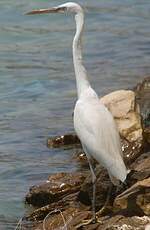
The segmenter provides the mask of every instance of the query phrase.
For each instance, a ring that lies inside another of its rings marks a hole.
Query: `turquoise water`
[[[45,180],[50,173],[75,170],[77,166],[75,162],[72,162],[72,150],[48,149],[46,146],[46,140],[48,136],[62,134],[73,130],[72,119],[72,112],[76,97],[75,81],[72,60],[71,45],[74,32],[74,21],[72,15],[50,15],[28,16],[23,14],[32,9],[41,7],[43,8],[63,3],[63,1],[29,0],[31,1],[19,0],[0,0],[0,48],[0,229],[13,229],[18,219],[24,215],[26,209],[24,203],[24,197],[30,186]],[[89,73],[91,83],[100,96],[117,89],[124,88],[131,88],[146,75],[150,74],[150,2],[146,0],[126,0],[122,1],[116,0],[82,0],[81,3],[85,6],[86,16],[86,23],[84,37],[84,61]]]

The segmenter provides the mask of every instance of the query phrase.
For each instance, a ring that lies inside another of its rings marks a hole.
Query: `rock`
[[[150,149],[150,127],[146,127],[146,129],[145,127],[143,132],[144,138],[147,144],[147,146],[146,146],[149,151]]]
[[[107,171],[102,167],[99,165],[98,164],[95,171],[96,173],[96,179],[97,177],[96,184],[96,210],[98,211],[104,204],[107,196],[107,192],[110,184],[111,184]],[[91,175],[91,172],[89,172],[89,174],[86,178],[84,182],[81,187],[78,197],[79,201],[86,205],[91,205],[92,202],[93,190]],[[114,190],[112,193],[112,201],[114,198]]]
[[[26,216],[26,220],[31,221],[35,221],[43,220],[46,216],[47,215],[51,212],[53,212],[56,208],[62,211],[68,209],[70,207],[79,207],[83,210],[88,210],[89,208],[78,202],[77,198],[78,194],[78,192],[77,192],[65,196],[59,200],[47,205],[40,208],[36,209],[27,215]]]
[[[141,113],[143,120],[144,127],[150,127],[150,76],[146,78],[140,83],[138,84],[137,85],[134,89],[136,96],[136,100],[138,103],[139,104]]]
[[[59,200],[60,199],[68,194],[74,193],[80,189],[82,183],[86,176],[86,174],[76,172],[74,173],[59,173],[52,175],[48,178],[47,182],[40,185],[38,185],[31,187],[29,192],[26,197],[25,200],[28,204],[32,204],[34,206],[40,207]]]
[[[144,214],[150,216],[150,176],[149,178],[139,181],[132,186],[121,194],[115,198],[114,205],[115,210],[118,209],[118,210],[122,209],[124,212],[125,213],[132,216],[136,214],[136,215],[143,216]]]
[[[47,145],[50,149],[51,147],[55,148],[62,147],[62,146],[69,145],[80,144],[80,140],[78,139],[77,135],[73,134],[65,134],[67,135],[63,135],[54,137],[48,138],[47,143]]]
[[[140,217],[136,216],[130,217],[126,217],[122,215],[116,215],[114,216],[103,220],[102,225],[101,223],[97,229],[98,230],[146,230],[145,227],[149,225],[150,221],[150,217],[146,216]]]
[[[115,198],[114,205],[115,209],[117,206],[117,210],[123,210],[124,213],[137,214],[139,215],[142,214],[150,215],[150,152],[146,152],[148,153],[143,154],[136,159],[131,165],[132,170],[133,170],[129,175],[127,179],[127,182],[129,186],[130,187],[121,194]]]
[[[85,153],[84,153],[82,148],[80,148],[80,150],[76,152],[73,156],[73,160],[77,161],[80,165],[83,171],[84,168],[85,169],[89,169],[89,164]],[[94,168],[96,166],[97,162],[92,156],[91,158],[91,162]]]
[[[143,142],[142,144],[140,140],[130,142],[126,139],[122,137],[121,140],[121,146],[123,154],[123,158],[126,165],[126,166],[130,167],[130,165],[134,160],[140,156],[143,149]]]
[[[60,211],[56,209],[54,212],[50,213],[49,214],[42,223],[37,223],[37,225],[31,229],[36,230],[44,230],[42,229],[51,230],[61,229],[74,230],[82,230],[80,229],[87,230],[149,230],[150,217],[146,216],[138,217],[140,216],[126,217],[122,215],[108,216],[107,216],[99,218],[100,223],[94,223],[96,224],[91,223],[87,225],[82,225],[82,222],[92,217],[91,212],[83,210],[83,211],[77,208],[71,208],[71,206],[68,210],[62,211],[60,214]]]
[[[127,182],[128,186],[131,186],[138,182],[138,180],[143,180],[149,177],[150,177],[150,153],[146,153],[139,156],[134,163],[131,164],[130,168],[132,169],[130,173],[127,178]],[[96,184],[96,209],[98,210],[103,206],[106,199],[107,193],[110,183],[111,183],[107,172],[104,168],[99,165],[96,168],[96,175],[97,179]],[[92,192],[92,185],[91,174],[89,171],[89,174],[81,187],[80,192],[78,196],[79,200],[85,204],[89,205],[91,204]],[[119,194],[123,192],[125,188],[121,187],[119,191],[119,188],[117,193],[116,194],[116,189],[114,186],[112,193],[110,203],[110,205],[112,205],[115,198],[118,193],[120,193]]]
[[[132,170],[127,181],[129,188],[125,192],[123,187],[117,194],[113,187],[113,189],[109,206],[105,213],[110,216],[105,216],[100,218],[101,223],[91,224],[85,227],[81,227],[83,220],[91,217],[92,214],[90,210],[91,206],[92,190],[91,175],[87,176],[82,186],[80,185],[81,189],[80,194],[78,191],[70,194],[64,194],[60,196],[52,203],[38,209],[37,209],[27,216],[26,220],[30,221],[34,221],[33,227],[35,225],[37,227],[31,229],[43,229],[43,222],[41,223],[35,222],[38,220],[43,220],[46,216],[46,229],[56,229],[57,227],[58,219],[60,219],[60,212],[53,213],[56,209],[61,210],[62,214],[67,222],[69,230],[82,229],[90,230],[95,229],[120,229],[124,225],[128,229],[136,229],[135,227],[139,225],[139,229],[144,229],[142,224],[139,224],[139,218],[141,218],[141,223],[147,224],[147,222],[142,222],[143,217],[131,217],[134,215],[142,216],[149,213],[149,187],[144,184],[138,184],[138,180],[144,180],[150,177],[150,153],[146,153],[141,155],[131,164]],[[98,165],[96,172],[97,180],[96,205],[96,209],[99,210],[104,203],[106,198],[107,193],[110,182],[107,171]],[[124,191],[126,195],[127,193],[127,197],[121,197],[126,200],[116,205],[114,201],[116,196],[118,194],[118,198],[120,194],[124,194]],[[58,174],[50,176],[51,182],[56,181],[62,178],[65,174]],[[136,189],[139,189],[139,193],[136,194]],[[114,203],[114,208],[111,207]],[[59,184],[65,182],[61,181]],[[59,227],[61,227],[62,221]],[[84,204],[80,203],[83,202]]]
[[[61,212],[57,209],[50,213],[49,214],[42,223],[38,224],[37,225],[33,230],[44,230],[42,229],[51,230],[62,229],[73,230],[78,229],[74,226],[76,226],[83,221],[82,220],[86,219],[91,218],[91,212],[87,211],[82,211],[76,207],[70,207],[66,210]],[[65,227],[66,226],[68,227]]]
[[[109,110],[113,115],[117,125],[121,136],[128,140],[130,142],[135,141],[142,142],[143,138],[142,133],[141,119],[140,114],[139,107],[135,99],[135,94],[133,91],[129,90],[119,90],[114,92],[113,92],[101,98],[100,100]]]
[[[138,181],[143,180],[149,177],[150,177],[150,152],[148,152],[143,154],[135,160],[131,165],[131,169],[135,171],[133,172],[135,173],[131,174],[132,179],[134,179],[134,178]]]
[[[138,103],[139,104],[143,122],[143,129],[144,139],[147,144],[146,148],[149,150],[150,150],[150,77],[147,77],[140,83],[135,87],[136,100]]]

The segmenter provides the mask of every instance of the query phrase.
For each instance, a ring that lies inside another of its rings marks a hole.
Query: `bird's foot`
[[[108,213],[108,207],[111,195],[113,187],[112,183],[109,187],[107,195],[106,200],[104,204],[101,209],[97,212],[96,211],[96,216],[100,216],[106,213],[107,211]]]
[[[98,218],[96,217],[97,218],[92,218],[84,220],[79,224],[76,226],[76,229],[80,229],[79,228],[92,224],[101,223],[103,222]]]
[[[96,211],[96,215],[97,217],[103,215],[107,210],[107,206],[105,204],[97,213]]]

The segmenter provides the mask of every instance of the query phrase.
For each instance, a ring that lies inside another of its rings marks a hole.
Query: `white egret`
[[[95,187],[96,177],[94,171],[90,162],[90,156],[94,157],[97,161],[105,167],[108,171],[109,176],[113,184],[116,185],[118,181],[124,182],[126,178],[128,171],[124,163],[121,150],[120,139],[118,131],[114,120],[112,115],[104,105],[100,102],[99,98],[96,93],[91,87],[88,78],[86,70],[82,63],[81,40],[83,30],[84,22],[84,13],[82,8],[80,5],[73,2],[69,2],[58,6],[46,9],[34,10],[26,14],[58,13],[70,12],[75,13],[76,28],[76,32],[73,41],[73,60],[76,79],[78,100],[77,100],[74,111],[74,127],[77,134],[81,142],[88,159],[91,172],[92,176],[93,190],[93,200],[92,204],[93,214],[93,218],[95,221]]]

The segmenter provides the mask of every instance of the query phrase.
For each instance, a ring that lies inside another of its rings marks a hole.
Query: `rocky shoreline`
[[[127,90],[117,91],[106,96],[101,99],[112,113],[116,121],[120,133],[123,153],[125,162],[131,171],[127,179],[126,185],[116,189],[114,186],[108,206],[103,215],[98,216],[98,223],[91,223],[85,226],[82,224],[84,220],[91,218],[92,214],[91,211],[92,185],[90,173],[87,169],[88,165],[85,155],[82,150],[79,140],[75,134],[70,134],[49,138],[47,142],[48,147],[53,148],[59,148],[68,145],[77,145],[79,149],[79,153],[75,155],[75,160],[81,163],[82,167],[86,169],[81,172],[63,173],[58,173],[49,176],[45,183],[31,187],[25,198],[25,202],[33,207],[32,211],[23,218],[22,225],[23,229],[43,230],[73,230],[77,229],[98,230],[150,230],[150,77],[147,77],[132,90]],[[97,180],[96,185],[96,212],[102,207],[105,201],[110,181],[106,170],[99,165],[94,159],[92,164],[95,164]]]

